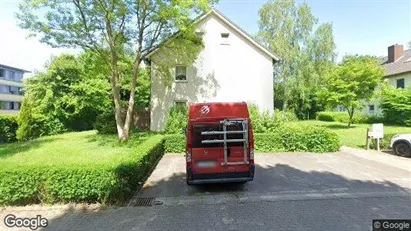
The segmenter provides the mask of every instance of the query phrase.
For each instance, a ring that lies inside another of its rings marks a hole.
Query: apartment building
[[[5,65],[0,64],[0,114],[16,114],[19,112],[23,98],[24,94],[23,87],[23,77],[25,73],[28,73],[28,71],[21,69]]]

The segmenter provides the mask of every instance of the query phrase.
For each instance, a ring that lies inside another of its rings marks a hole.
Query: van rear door
[[[207,174],[207,178],[221,178],[221,174],[222,168],[221,162],[223,161],[223,155],[224,151],[222,143],[203,143],[202,140],[218,140],[222,138],[222,135],[220,134],[203,135],[204,132],[217,131],[221,129],[221,126],[219,122],[215,123],[209,123],[193,124],[191,129],[192,139],[191,151],[192,155],[192,169],[194,174],[201,178],[201,175],[197,174]]]

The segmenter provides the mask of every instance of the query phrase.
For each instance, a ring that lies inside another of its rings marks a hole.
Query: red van
[[[188,123],[185,131],[187,143],[186,144],[186,168],[187,184],[219,183],[228,182],[245,182],[253,180],[255,168],[254,165],[254,143],[252,127],[247,105],[244,101],[239,103],[198,103],[189,105],[189,114]]]

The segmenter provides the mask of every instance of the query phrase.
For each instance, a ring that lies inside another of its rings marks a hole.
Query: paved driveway
[[[337,153],[327,154],[292,153],[255,154],[256,171],[254,181],[243,184],[220,184],[193,186],[185,185],[185,160],[183,155],[171,154],[166,154],[146,182],[131,204],[136,203],[137,198],[153,197],[164,203],[197,203],[203,199],[205,203],[217,203],[218,201],[237,200],[242,198],[246,200],[258,200],[265,199],[270,200],[314,198],[319,197],[376,197],[383,195],[399,195],[410,192],[411,186],[411,161],[408,169],[404,167],[400,168],[396,165],[396,161],[405,162],[410,160],[398,160],[399,157],[392,157],[383,154],[368,152],[371,156],[366,156],[354,149],[350,149]]]

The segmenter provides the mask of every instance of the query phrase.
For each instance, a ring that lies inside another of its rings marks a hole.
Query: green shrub
[[[0,144],[3,143],[9,143],[17,141],[16,134],[16,132],[18,128],[17,117],[15,116],[0,116]]]
[[[380,106],[384,113],[384,116],[387,123],[399,125],[411,126],[411,88],[403,89],[396,89],[392,87],[385,86],[382,91],[381,98],[381,104]]]
[[[188,116],[188,108],[189,107],[185,106],[175,105],[177,106],[174,106],[170,109],[166,124],[165,125],[165,132],[168,134],[180,134],[182,130],[182,128],[185,128],[187,124]]]
[[[170,135],[166,135],[164,138],[164,144],[165,152],[170,153],[182,153],[186,151],[186,139],[184,135],[178,134],[172,134]]]
[[[116,124],[114,112],[108,111],[97,116],[96,120],[93,126],[97,130],[99,134],[113,134],[117,133],[117,126]]]
[[[339,138],[337,134],[329,130],[324,128],[306,125],[306,126],[285,124],[272,133],[256,134],[254,139],[256,151],[265,152],[276,152],[289,151],[294,152],[298,151],[315,152],[334,152],[339,150],[340,146]]]
[[[380,149],[389,149],[389,147],[391,140],[393,136],[399,134],[397,133],[387,133],[389,134],[384,134],[384,136],[381,140],[380,138]],[[371,139],[370,143],[370,147],[371,149],[375,149],[376,147],[376,143],[375,139]]]
[[[266,133],[254,133],[254,147],[257,152],[295,152],[300,151],[324,153],[325,152],[334,152],[339,150],[340,146],[340,141],[338,135],[325,128],[306,125],[302,126],[283,124],[272,132]],[[184,136],[176,134],[174,135],[167,135],[165,138],[165,152],[180,153],[185,152],[186,141]]]
[[[316,119],[321,121],[336,122],[348,123],[349,119],[348,113],[346,112],[336,112],[324,111],[322,112],[318,112],[316,116]],[[357,113],[355,113],[353,117],[353,121],[352,122],[356,124],[361,123],[381,123],[385,122],[385,120],[382,116],[372,115],[368,115]]]
[[[104,203],[121,203],[132,197],[137,189],[140,181],[141,183],[152,168],[154,164],[161,156],[164,152],[163,139],[162,135],[155,135],[136,147],[136,151],[130,154],[125,158],[113,163],[105,164],[95,164],[88,166],[79,167],[75,165],[57,166],[41,166],[33,165],[21,166],[17,168],[14,166],[3,166],[0,170],[0,205],[24,205],[33,203],[82,202],[93,203],[97,202]]]
[[[294,112],[288,111],[280,111],[276,109],[273,114],[266,111],[261,112],[255,104],[250,103],[249,105],[248,103],[248,108],[250,115],[254,132],[259,133],[263,133],[272,132],[274,131],[285,122],[299,121],[298,120],[298,119]]]

